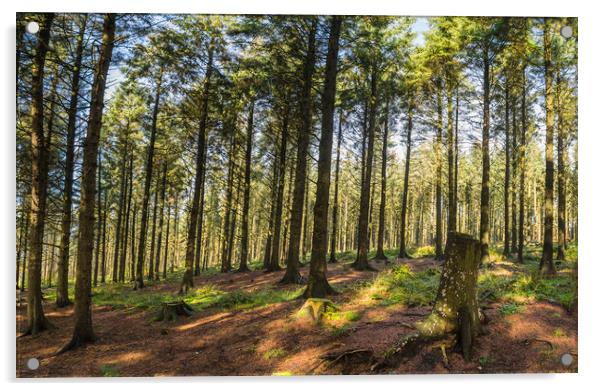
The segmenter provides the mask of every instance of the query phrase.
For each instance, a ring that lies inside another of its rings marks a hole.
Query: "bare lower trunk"
[[[31,172],[32,180],[30,201],[31,205],[29,213],[30,229],[28,243],[29,247],[27,289],[27,315],[28,325],[25,334],[35,335],[52,326],[46,318],[43,311],[41,285],[42,258],[46,211],[46,200],[48,176],[48,151],[49,147],[46,143],[44,135],[44,93],[43,89],[45,61],[50,37],[50,28],[54,18],[54,14],[44,14],[41,21],[41,27],[39,31],[32,66],[32,82],[31,91],[32,95],[31,112],[31,151],[32,157]]]
[[[307,288],[304,293],[304,297],[324,297],[329,294],[335,293],[333,289],[329,284],[326,277],[326,271],[327,265],[326,260],[328,244],[328,211],[333,133],[333,120],[336,91],[336,82],[339,39],[342,17],[332,15],[331,20],[325,76],[324,91],[322,97],[322,120],[321,135],[319,147],[318,174],[316,192],[316,201],[314,209],[314,230],[312,240],[312,248],[309,277]]]
[[[98,144],[100,136],[104,103],[104,95],[108,70],[111,60],[114,43],[116,14],[106,14],[104,18],[101,49],[93,83],[87,134],[84,146],[81,185],[81,199],[79,219],[79,229],[77,261],[77,272],[75,288],[74,320],[75,325],[71,341],[61,349],[61,352],[89,342],[93,342],[95,338],[92,326],[91,287],[91,267],[94,242],[94,216],[96,184],[96,163],[98,151]]]

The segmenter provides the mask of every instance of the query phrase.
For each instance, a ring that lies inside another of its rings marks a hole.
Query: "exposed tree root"
[[[241,266],[234,272],[239,273],[243,273],[252,271],[248,268],[249,267],[245,265],[244,267],[242,266]]]
[[[283,277],[279,282],[279,284],[283,285],[292,284],[297,284],[302,285],[306,283],[307,283],[307,281],[298,271],[294,272],[290,272],[289,274],[288,270]]]
[[[369,349],[352,349],[339,352],[331,352],[320,356],[321,362],[327,361],[328,363],[325,368],[327,369],[335,365],[341,361],[348,361],[348,359],[352,358],[357,360],[358,359],[363,362],[370,362],[373,360],[374,354],[373,350]]]
[[[78,335],[74,335],[71,340],[54,354],[56,356],[60,355],[70,350],[72,350],[85,345],[88,343],[92,343],[97,339],[93,334],[84,338]]]
[[[369,271],[378,272],[379,270],[375,268],[368,262],[361,262],[355,261],[352,265],[351,263],[351,268],[352,268],[357,271]]]

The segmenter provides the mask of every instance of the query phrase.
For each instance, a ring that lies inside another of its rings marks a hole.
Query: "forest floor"
[[[328,312],[319,324],[299,320],[297,314],[303,303],[298,297],[304,287],[278,285],[283,272],[266,273],[259,271],[226,274],[207,272],[195,279],[195,288],[182,298],[196,310],[192,315],[172,322],[160,322],[153,319],[160,303],[175,299],[179,285],[178,274],[171,275],[166,281],[152,282],[142,291],[133,291],[130,285],[109,284],[96,288],[93,297],[93,320],[97,342],[55,357],[55,352],[69,341],[73,328],[73,308],[56,309],[49,289],[46,293],[45,314],[56,327],[37,336],[24,336],[17,339],[17,377],[162,376],[245,375],[363,374],[371,374],[369,362],[361,359],[363,351],[370,350],[378,357],[412,329],[412,324],[429,315],[438,285],[440,263],[431,258],[395,260],[386,265],[381,262],[372,262],[379,272],[358,272],[348,267],[352,254],[343,254],[339,263],[328,265],[328,279],[339,294],[331,298],[338,308]],[[480,302],[487,319],[470,361],[465,361],[457,350],[446,350],[445,359],[440,345],[434,343],[386,373],[517,373],[577,372],[577,354],[576,259],[558,264],[558,277],[545,280],[536,277],[536,254],[532,254],[524,266],[496,256],[480,270],[479,285]],[[26,326],[26,305],[17,305],[17,336]],[[358,352],[334,362],[321,359],[324,354],[354,350]],[[34,371],[26,369],[25,362],[32,357],[39,358],[40,367]],[[567,367],[561,364],[560,357],[566,353],[572,354],[573,363]],[[302,275],[308,272],[308,266],[302,268]]]

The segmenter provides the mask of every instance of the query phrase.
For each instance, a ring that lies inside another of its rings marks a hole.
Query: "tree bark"
[[[167,162],[163,162],[163,171],[161,189],[161,203],[159,220],[158,233],[157,245],[155,261],[155,267],[154,274],[155,280],[160,280],[160,271],[161,251],[163,235],[163,229],[164,215],[166,192]]]
[[[158,201],[158,197],[160,192],[159,183],[159,178],[158,176],[155,185],[154,197],[153,204],[153,212],[151,234],[151,242],[149,262],[148,275],[148,280],[154,280],[155,263],[156,251],[155,253],[156,245],[156,227],[157,217]]]
[[[490,66],[489,49],[485,48],[483,51],[483,115],[482,141],[482,172],[480,209],[480,220],[479,237],[481,248],[481,264],[487,262],[489,258],[490,224],[490,166],[489,145],[490,131]]]
[[[235,130],[231,128],[230,143],[228,158],[229,161],[228,166],[227,178],[226,201],[224,207],[224,215],[225,215],[223,227],[223,238],[221,260],[221,272],[224,273],[228,272],[232,269],[231,262],[231,258],[229,257],[232,238],[230,235],[233,216],[233,198],[234,175],[235,163],[234,165],[235,155]]]
[[[372,177],[372,166],[374,150],[375,127],[378,92],[377,88],[378,80],[378,73],[375,65],[372,65],[370,80],[370,91],[368,120],[366,160],[364,164],[363,176],[360,197],[360,208],[358,230],[358,252],[356,260],[351,266],[356,270],[375,270],[368,262],[368,256],[370,237],[369,239],[368,225],[370,205],[370,192]]]
[[[241,243],[240,262],[238,272],[246,272],[251,270],[248,268],[249,248],[249,214],[250,202],[251,180],[252,151],[253,145],[253,129],[254,117],[255,97],[251,97],[249,104],[249,111],[247,121],[247,135],[245,155],[245,167],[244,188],[243,201],[242,222]]]
[[[307,298],[314,297],[322,298],[329,294],[335,294],[334,290],[329,284],[326,277],[326,271],[327,265],[326,260],[328,244],[328,212],[333,133],[333,125],[334,107],[336,92],[336,83],[339,41],[342,20],[342,16],[332,16],[331,20],[326,63],[324,88],[322,98],[322,117],[321,136],[319,146],[318,175],[316,190],[316,201],[314,209],[314,227],[312,241],[312,248],[308,284],[303,296]]]
[[[282,118],[282,131],[278,159],[278,178],[276,190],[276,202],[274,212],[274,220],[273,233],[271,241],[271,255],[269,264],[267,270],[269,272],[281,270],[281,267],[279,263],[280,249],[280,236],[282,218],[283,198],[285,176],[286,156],[288,137],[288,126],[290,110],[288,100],[288,98],[284,104]]]
[[[153,174],[153,163],[155,151],[155,146],[157,127],[157,120],[162,90],[163,74],[163,69],[161,69],[156,82],[154,102],[152,115],[151,130],[146,162],[144,190],[143,194],[141,210],[140,236],[139,238],[137,259],[136,268],[136,279],[134,289],[140,289],[144,288],[144,266],[146,251],[146,241],[148,218],[148,209],[150,198],[150,190]],[[152,265],[152,255],[149,261]]]
[[[195,240],[197,229],[197,223],[199,211],[199,203],[202,184],[204,176],[204,155],[206,135],[206,130],[208,114],[209,92],[210,85],[213,68],[214,42],[212,37],[208,51],[208,61],[204,80],[203,93],[203,97],[201,101],[201,114],[199,124],[197,147],[196,169],[192,203],[187,234],[185,265],[186,269],[183,276],[180,289],[180,293],[186,292],[194,285],[193,278],[194,254]]]
[[[443,237],[442,226],[443,222],[442,213],[442,155],[441,147],[442,145],[443,119],[443,112],[441,86],[439,81],[437,88],[437,120],[436,139],[434,145],[436,163],[435,194],[435,207],[436,211],[435,232],[435,259],[439,260],[443,260]]]
[[[553,210],[554,164],[553,160],[554,150],[554,97],[553,88],[554,66],[552,57],[551,36],[553,28],[551,18],[545,18],[544,27],[544,64],[546,121],[545,154],[545,185],[544,208],[544,237],[542,257],[540,262],[539,269],[540,273],[545,276],[556,275],[555,266],[553,262]]]
[[[510,167],[510,159],[511,153],[510,149],[509,110],[509,82],[506,76],[505,92],[505,113],[504,120],[505,142],[505,165],[504,188],[504,244],[503,253],[504,257],[510,257],[510,205],[509,201],[510,185],[510,178],[511,174]]]
[[[406,221],[408,206],[409,180],[411,156],[412,133],[413,127],[413,116],[414,102],[413,97],[410,97],[407,116],[408,116],[408,121],[406,139],[406,153],[404,167],[404,182],[402,194],[402,200],[400,224],[400,247],[398,257],[401,258],[410,258],[406,248]]]
[[[336,235],[338,224],[339,193],[339,182],[340,160],[340,151],[342,139],[342,132],[343,114],[342,109],[340,109],[339,118],[337,140],[336,158],[335,171],[335,183],[333,200],[332,217],[332,230],[330,250],[330,254],[329,263],[337,263],[336,254]]]
[[[457,200],[455,184],[455,173],[454,132],[453,121],[454,117],[453,112],[453,93],[454,91],[451,78],[448,78],[446,82],[446,95],[447,117],[447,147],[448,169],[448,214],[446,243],[449,239],[450,232],[455,232],[457,223]]]
[[[97,242],[95,250],[95,255],[93,275],[93,286],[97,286],[98,278],[98,273],[100,258],[101,252],[100,254],[102,235],[102,185],[101,181],[102,177],[102,153],[99,148],[98,155],[98,165],[97,206]]]
[[[518,238],[517,259],[519,263],[524,263],[524,256],[523,258],[525,236],[524,233],[525,211],[525,196],[526,152],[527,115],[526,98],[526,85],[527,81],[526,70],[526,65],[523,65],[522,74],[521,120],[521,135],[519,153],[519,166],[520,170],[519,189],[519,211],[518,234]]]
[[[567,154],[565,146],[565,142],[564,105],[562,98],[562,75],[558,66],[557,73],[556,93],[557,95],[557,118],[558,122],[557,143],[558,187],[558,237],[557,260],[565,260],[566,240],[566,178],[565,163],[567,159]]]
[[[286,272],[280,283],[289,283],[302,284],[304,281],[299,272],[299,262],[300,246],[305,190],[307,159],[309,141],[312,125],[312,99],[311,91],[316,59],[316,42],[317,18],[313,17],[308,36],[307,51],[303,68],[303,84],[300,102],[301,126],[298,135],[295,176],[293,196],[293,202],[291,210],[290,233],[290,237],[286,262]]]
[[[133,164],[134,156],[132,152],[129,161],[129,166],[125,184],[125,193],[124,200],[125,214],[124,218],[125,222],[123,232],[120,238],[122,242],[120,246],[119,281],[125,282],[126,264],[128,249],[128,236],[131,232],[132,241],[135,241],[135,233],[136,205],[134,207],[134,211],[132,215],[131,231],[129,230],[131,206],[133,195]],[[135,253],[135,246],[130,249],[130,256],[132,260],[131,264],[134,265]],[[131,280],[135,281],[135,273],[133,269],[131,271]]]
[[[380,199],[379,222],[378,228],[377,251],[374,259],[389,261],[384,252],[385,214],[387,171],[386,169],[387,165],[387,152],[389,117],[389,99],[387,96],[383,132],[383,142],[381,164],[381,190]]]
[[[67,127],[66,149],[65,154],[65,176],[63,192],[62,218],[61,227],[61,238],[59,252],[56,299],[56,305],[60,308],[71,304],[68,295],[69,253],[71,234],[72,210],[73,184],[74,158],[75,137],[77,114],[77,110],[79,99],[79,93],[80,75],[84,46],[84,35],[88,16],[84,14],[77,40],[76,53],[72,70],[70,100],[68,112]]]
[[[445,253],[445,259],[438,290],[432,312],[426,319],[415,324],[416,331],[405,336],[386,352],[382,361],[372,367],[394,366],[398,365],[401,358],[415,355],[421,344],[441,339],[451,334],[457,334],[457,340],[467,361],[471,358],[474,340],[480,331],[480,320],[478,304],[477,284],[479,263],[480,243],[468,235],[452,232]]]
[[[77,261],[77,273],[76,277],[74,315],[75,325],[72,339],[60,352],[94,341],[95,337],[92,326],[91,291],[91,266],[94,242],[94,219],[96,180],[98,145],[101,130],[104,101],[104,96],[108,71],[111,60],[114,44],[116,14],[106,14],[104,18],[102,37],[102,44],[93,82],[87,134],[84,144],[81,186],[81,197],[79,221],[79,229]]]
[[[31,164],[31,173],[32,179],[29,218],[30,222],[29,243],[27,297],[27,311],[28,325],[25,334],[35,335],[53,326],[45,316],[43,311],[41,285],[41,275],[44,229],[45,229],[47,184],[48,180],[48,148],[44,135],[44,71],[50,36],[50,30],[54,17],[54,13],[43,14],[32,64],[31,92],[32,96],[31,111],[31,151],[32,155]]]

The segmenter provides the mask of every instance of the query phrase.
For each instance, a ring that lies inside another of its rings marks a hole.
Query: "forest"
[[[577,104],[577,18],[463,17],[18,13],[16,20],[16,332],[16,377],[264,375],[555,372],[577,372],[578,115]]]

